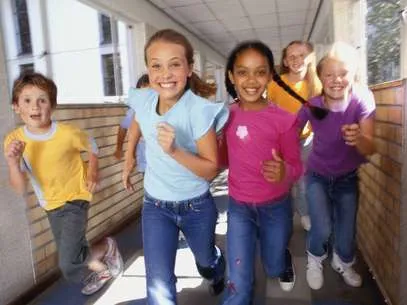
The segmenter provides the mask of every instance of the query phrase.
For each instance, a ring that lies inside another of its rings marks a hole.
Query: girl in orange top
[[[287,84],[299,95],[306,100],[321,93],[321,85],[315,71],[315,57],[312,44],[302,41],[292,41],[283,49],[280,69],[281,79]],[[268,84],[267,91],[268,99],[287,111],[291,113],[296,114],[302,106],[301,102],[285,90],[274,81]],[[293,187],[296,209],[301,217],[301,223],[305,230],[309,230],[311,225],[305,198],[305,187],[303,179],[299,179],[301,180]],[[312,136],[312,132],[307,123],[301,134],[302,158],[304,162],[311,148]]]

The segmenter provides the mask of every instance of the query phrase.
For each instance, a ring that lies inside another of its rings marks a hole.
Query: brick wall
[[[382,291],[390,302],[394,305],[404,305],[400,300],[400,288],[401,262],[400,248],[401,236],[400,231],[401,225],[401,204],[402,170],[403,162],[402,158],[404,121],[403,117],[406,91],[406,81],[394,81],[394,82],[378,85],[371,88],[375,97],[377,108],[375,130],[375,141],[378,152],[370,158],[370,162],[362,166],[360,173],[360,188],[361,192],[358,219],[358,243],[365,258],[373,272]]]
[[[125,107],[108,105],[70,105],[68,106],[59,106],[53,115],[54,119],[71,123],[85,129],[95,138],[99,148],[99,164],[100,190],[95,194],[89,210],[89,216],[87,237],[91,241],[101,238],[137,213],[141,207],[142,187],[142,176],[134,171],[132,181],[136,183],[135,187],[136,191],[131,193],[124,190],[122,185],[121,178],[122,161],[117,161],[113,155],[115,148],[118,125],[125,114]],[[40,282],[57,270],[57,263],[56,248],[46,215],[42,208],[38,206],[34,193],[30,191],[27,200],[27,213],[30,225],[33,255],[33,261],[35,272],[36,282]]]

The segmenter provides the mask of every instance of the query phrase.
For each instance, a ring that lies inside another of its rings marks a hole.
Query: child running
[[[306,181],[306,193],[312,225],[308,235],[307,248],[308,246],[307,282],[312,289],[320,289],[323,285],[323,261],[327,257],[328,241],[332,242],[333,255],[331,262],[333,269],[340,273],[347,284],[353,287],[358,287],[362,285],[362,278],[352,267],[355,256],[355,242],[356,220],[358,201],[358,179],[357,170],[360,165],[366,161],[365,156],[375,153],[373,139],[375,104],[371,97],[366,99],[364,94],[355,94],[353,86],[357,64],[357,58],[356,51],[350,56],[343,58],[335,55],[343,52],[332,52],[321,59],[317,67],[317,72],[323,87],[323,93],[309,101],[310,105],[328,108],[329,112],[325,118],[321,120],[315,119],[306,106],[301,109],[298,116],[301,128],[309,120],[314,133],[314,143],[307,162]]]
[[[320,82],[316,74],[313,47],[309,42],[299,41],[292,41],[283,49],[280,67],[281,79],[287,84],[300,96],[306,100],[312,97],[320,94],[321,88]],[[297,114],[302,105],[302,102],[285,90],[274,81],[271,81],[268,86],[267,92],[269,100],[291,113]],[[305,182],[303,176],[293,187],[293,196],[296,209],[300,217],[301,224],[307,232],[311,226],[305,195]],[[305,162],[309,154],[312,144],[312,132],[307,123],[302,131],[300,144],[302,161]]]
[[[259,239],[262,262],[267,275],[271,277],[281,277],[287,269],[292,270],[290,254],[286,251],[292,230],[292,211],[290,191],[292,184],[302,175],[302,168],[299,149],[298,129],[295,116],[281,109],[262,97],[267,85],[273,76],[278,77],[275,73],[273,55],[270,49],[260,41],[249,41],[239,44],[229,55],[227,63],[226,82],[227,91],[237,102],[230,107],[230,118],[224,130],[224,142],[227,146],[229,167],[229,195],[227,241],[227,259],[229,274],[227,293],[223,305],[248,305],[253,301],[254,267],[257,239]],[[263,172],[262,162],[271,160],[271,173],[266,176]],[[286,283],[280,279],[281,285],[294,285],[294,281]]]
[[[220,250],[215,246],[215,228],[217,217],[217,210],[209,190],[209,182],[217,175],[218,165],[216,133],[226,122],[228,115],[227,108],[222,104],[215,104],[197,95],[208,90],[208,86],[193,73],[193,49],[190,43],[182,34],[170,29],[166,29],[157,32],[150,38],[145,47],[145,59],[150,81],[150,89],[129,89],[129,104],[135,111],[135,118],[130,128],[128,149],[126,153],[123,174],[123,182],[126,189],[133,189],[129,177],[134,165],[134,149],[142,133],[146,143],[147,166],[144,181],[144,201],[142,214],[143,240],[147,286],[147,301],[149,305],[176,305],[176,277],[174,273],[175,261],[178,243],[178,232],[182,231],[195,258],[198,270],[201,275],[212,282],[212,289],[215,294],[221,293],[224,287],[224,278],[225,262]],[[209,86],[211,92],[213,86]]]
[[[83,281],[87,268],[93,272],[86,279],[82,293],[86,295],[92,294],[102,288],[105,283],[122,272],[123,264],[116,242],[109,237],[99,244],[90,247],[86,239],[86,232],[89,203],[96,188],[98,177],[98,161],[97,157],[98,149],[94,140],[78,128],[68,124],[51,121],[51,115],[57,104],[57,87],[53,81],[38,73],[23,74],[15,80],[12,93],[12,106],[15,112],[19,114],[24,124],[7,135],[4,143],[6,160],[9,170],[9,177],[12,188],[20,194],[24,194],[26,190],[26,174],[29,178],[39,203],[46,211],[58,250],[59,266],[65,278],[71,281],[78,282]],[[81,151],[87,151],[89,156],[89,165],[87,169],[81,157]]]
[[[129,108],[126,113],[126,115],[119,126],[117,138],[116,149],[114,155],[117,160],[121,159],[123,155],[123,146],[127,133],[132,121],[134,120],[134,110],[131,108]],[[136,149],[137,171],[143,173],[145,172],[146,165],[145,154],[145,145],[144,141],[141,137]],[[136,84],[136,88],[145,88],[149,86],[149,80],[147,74],[143,74],[139,79]]]

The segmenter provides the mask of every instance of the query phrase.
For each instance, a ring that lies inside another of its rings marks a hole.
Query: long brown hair
[[[308,52],[308,56],[311,58],[307,66],[307,72],[305,76],[305,79],[308,84],[309,88],[309,96],[306,98],[308,99],[321,93],[322,87],[321,83],[317,75],[316,70],[316,59],[313,45],[309,42],[305,41],[296,40],[292,41],[283,49],[281,58],[280,69],[280,75],[289,73],[288,67],[284,63],[285,58],[286,60],[287,52],[288,48],[293,45],[300,45],[305,46]]]
[[[178,32],[174,30],[170,29],[162,29],[164,30],[157,31],[148,41],[145,46],[144,51],[144,59],[147,66],[147,50],[154,42],[159,41],[164,41],[170,43],[181,45],[184,49],[188,65],[193,66],[194,62],[194,52],[193,48],[191,44],[185,36]],[[206,98],[216,93],[216,84],[209,84],[204,81],[193,71],[192,76],[188,78],[187,85],[185,89],[191,89],[194,93],[198,95]]]

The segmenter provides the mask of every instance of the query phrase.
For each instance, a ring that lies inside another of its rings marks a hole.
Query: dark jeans
[[[198,270],[203,277],[215,281],[224,277],[225,265],[219,249],[215,245],[215,227],[217,219],[217,210],[212,197],[209,191],[202,195],[188,200],[178,201],[163,201],[154,198],[145,193],[142,218],[143,234],[143,240],[147,285],[147,297],[149,305],[176,305],[176,277],[174,273],[175,261],[178,244],[178,235],[180,229],[184,234],[187,242],[195,258]]]
[[[333,249],[343,262],[348,263],[354,259],[355,247],[356,219],[358,203],[358,178],[356,170],[339,177],[327,177],[314,173],[308,173],[306,177],[306,193],[311,221],[311,229],[308,233],[308,251],[315,256],[322,256],[326,255],[328,242],[332,234]]]
[[[259,239],[262,262],[266,273],[270,277],[277,277],[286,269],[285,252],[292,233],[293,221],[293,214],[291,196],[287,195],[285,197],[259,205],[255,205],[248,203],[237,201],[230,196],[228,210],[227,247],[227,260],[229,273],[228,290],[223,305],[249,305],[253,296],[254,268],[257,239]]]
[[[54,210],[48,211],[47,214],[57,247],[58,254],[59,266],[65,278],[70,281],[74,282],[78,282],[82,281],[88,270],[87,266],[87,262],[89,255],[89,246],[86,237],[87,218],[88,214],[89,202],[84,200],[74,200],[68,202],[63,206]]]

